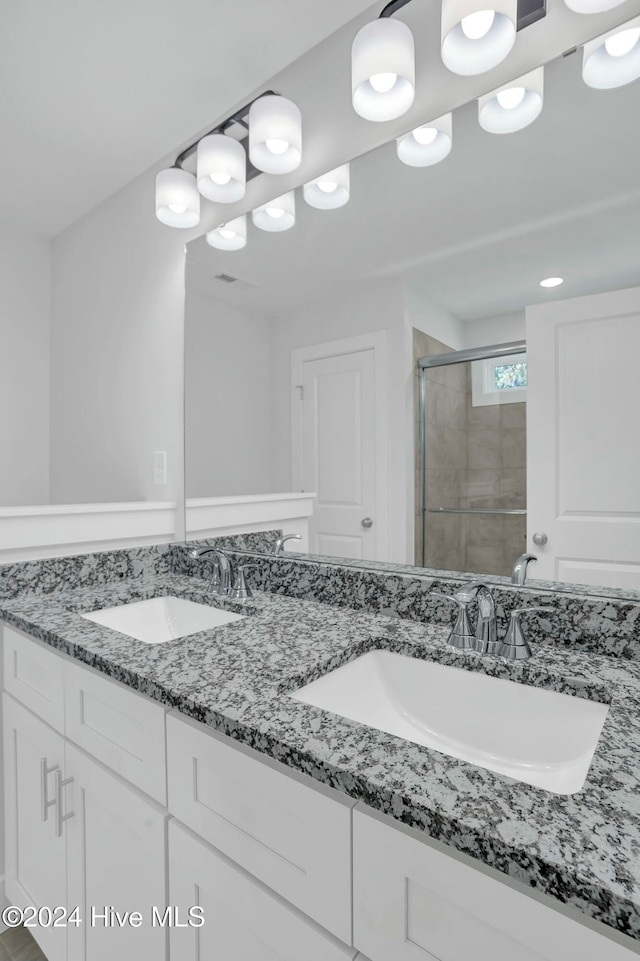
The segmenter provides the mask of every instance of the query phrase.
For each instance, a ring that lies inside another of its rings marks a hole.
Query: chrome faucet
[[[533,612],[554,612],[555,608],[538,606],[518,609],[511,612],[509,625],[503,641],[497,640],[497,623],[494,597],[488,585],[480,581],[474,581],[462,586],[454,595],[446,595],[433,592],[434,596],[446,598],[454,602],[458,608],[456,619],[447,642],[451,646],[458,650],[468,651],[483,655],[487,654],[501,657],[511,660],[523,660],[532,656],[532,650],[524,635],[520,619],[524,615]],[[468,606],[476,599],[478,612],[475,633],[472,628],[468,613]]]
[[[274,545],[273,552],[274,556],[279,556],[282,552],[285,542],[289,540],[300,540],[302,539],[300,534],[284,534],[277,539]]]
[[[234,572],[232,560],[224,551],[218,548],[210,548],[204,547],[191,550],[189,553],[192,558],[199,558],[209,554],[213,554],[215,558],[215,563],[214,572],[209,584],[209,591],[223,596],[228,595],[231,591],[232,583],[234,579]]]
[[[527,553],[522,553],[517,559],[514,564],[511,576],[511,583],[521,586],[525,584],[526,580],[528,564],[532,561],[537,561],[537,556]]]
[[[497,634],[497,624],[494,597],[489,587],[483,583],[479,583],[477,589],[478,614],[475,637],[475,651],[480,654],[496,654],[498,649]]]
[[[446,598],[454,602],[458,608],[457,617],[448,640],[449,644],[456,649],[475,652],[481,654],[497,654],[497,626],[494,597],[489,586],[480,581],[473,581],[461,587],[454,595],[445,595],[434,592],[435,596]],[[475,633],[472,629],[467,607],[475,600],[478,604],[478,614]]]

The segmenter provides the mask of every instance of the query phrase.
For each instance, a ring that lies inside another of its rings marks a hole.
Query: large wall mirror
[[[312,553],[508,576],[517,556],[532,546],[526,511],[548,479],[547,465],[526,458],[540,448],[526,435],[529,428],[542,434],[555,412],[546,405],[527,410],[534,397],[570,389],[559,365],[547,367],[542,351],[428,368],[424,383],[425,429],[421,439],[419,358],[525,340],[544,305],[640,286],[640,83],[600,92],[582,83],[578,53],[546,64],[544,111],[529,127],[512,135],[493,135],[479,128],[477,101],[453,114],[453,150],[442,163],[416,169],[399,162],[394,141],[352,161],[350,203],[337,210],[313,210],[296,191],[296,227],[276,234],[257,230],[250,222],[248,246],[237,252],[216,251],[201,238],[188,244],[186,282],[186,498],[307,490],[319,494],[311,527]],[[638,364],[638,350],[625,341],[632,321],[610,328],[609,346],[578,338],[567,378],[582,370],[594,399],[593,417],[610,422],[608,459],[617,444],[621,453],[614,470],[589,472],[593,484],[613,484],[625,474],[623,517],[640,519],[640,485],[631,480],[638,444],[627,432],[633,422],[624,393]],[[637,589],[640,537],[634,527],[629,540],[632,561],[611,565],[602,586]],[[568,429],[583,462],[590,445],[590,422],[575,415]],[[565,581],[599,583],[575,566],[554,575]],[[540,280],[557,275],[565,279],[561,287],[542,289]]]

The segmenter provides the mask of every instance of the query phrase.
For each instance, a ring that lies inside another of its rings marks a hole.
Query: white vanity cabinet
[[[9,900],[19,906],[78,907],[81,926],[32,929],[48,961],[432,961],[639,961],[640,947],[492,870],[253,750],[173,711],[5,626],[4,633],[4,716],[6,889]],[[114,912],[90,925],[91,910],[141,913],[142,924],[120,926]],[[188,914],[196,906],[204,910],[204,925]],[[166,924],[152,923],[154,906]],[[170,924],[163,910],[171,907]]]
[[[165,908],[167,893],[166,866],[166,808],[79,749],[64,733],[95,742],[97,753],[108,754],[113,766],[132,764],[134,770],[149,768],[149,759],[157,759],[159,747],[144,725],[150,713],[160,710],[161,764],[149,782],[165,794],[164,711],[130,691],[126,706],[118,701],[124,689],[5,627],[3,712],[5,783],[6,890],[9,900],[18,906],[78,908],[79,925],[30,928],[49,961],[111,961],[117,956],[165,961],[168,930],[151,926],[151,906]],[[140,927],[108,925],[99,918],[91,925],[91,908],[104,914],[104,907],[123,912],[139,911],[145,919]],[[113,707],[122,707],[129,720],[129,739],[122,738],[123,725],[120,719],[108,724]],[[69,702],[78,697],[83,709],[71,714],[71,725],[65,725],[65,691]],[[147,743],[147,757],[139,745]],[[134,724],[138,713],[143,723]]]

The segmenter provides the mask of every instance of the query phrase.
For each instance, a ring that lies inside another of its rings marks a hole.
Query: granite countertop
[[[548,645],[539,647],[531,661],[515,664],[461,654],[446,646],[447,628],[345,609],[279,595],[257,594],[243,606],[217,603],[248,614],[242,621],[158,645],[145,644],[81,618],[78,614],[131,601],[169,594],[207,603],[206,582],[193,576],[155,575],[87,588],[0,600],[0,618],[119,681],[437,839],[640,941],[640,663]],[[606,702],[611,705],[586,783],[581,791],[568,797],[547,792],[291,699],[288,693],[359,654],[371,649],[387,649]]]

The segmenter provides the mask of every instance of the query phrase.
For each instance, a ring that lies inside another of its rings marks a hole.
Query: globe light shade
[[[445,159],[452,149],[452,114],[450,113],[417,128],[397,140],[397,153],[400,160],[408,166],[417,167],[424,167],[434,165]]]
[[[486,131],[496,134],[506,134],[521,130],[528,126],[540,115],[543,105],[544,70],[542,66],[527,74],[496,89],[478,100],[478,113],[480,126]]]
[[[302,157],[302,119],[300,110],[291,100],[277,95],[267,95],[256,100],[251,106],[249,114],[249,154],[252,164],[261,171],[272,174],[284,174],[292,172],[299,167]]]
[[[390,121],[403,115],[412,106],[415,95],[415,52],[414,39],[410,28],[402,21],[389,18],[381,18],[364,26],[355,37],[352,48],[352,100],[355,111],[366,120],[377,122]]]
[[[188,172],[177,167],[173,167],[160,171],[156,178],[156,217],[165,225],[178,228],[189,228],[197,226],[200,220],[200,196],[197,189],[196,178]]]
[[[213,247],[220,250],[235,251],[245,247],[247,240],[247,218],[245,214],[224,224],[206,233],[206,242]]]
[[[216,203],[232,203],[241,200],[244,196],[246,188],[246,155],[241,143],[223,134],[212,134],[204,137],[197,145],[197,186],[202,196]]]
[[[254,225],[263,230],[273,232],[279,232],[287,230],[295,225],[295,193],[291,191],[260,206],[251,213]]]
[[[582,14],[595,14],[608,11],[621,5],[626,0],[565,0],[566,6],[574,12]]]
[[[350,191],[350,171],[349,164],[345,164],[305,184],[303,190],[304,199],[310,206],[320,209],[335,209],[343,206],[349,201]]]
[[[585,44],[583,52],[582,76],[585,83],[592,88],[601,89],[610,89],[628,84],[640,77],[640,16]]]
[[[441,36],[441,54],[443,62],[450,71],[459,75],[475,75],[487,72],[502,62],[509,54],[515,43],[517,19],[517,0],[443,0]]]

